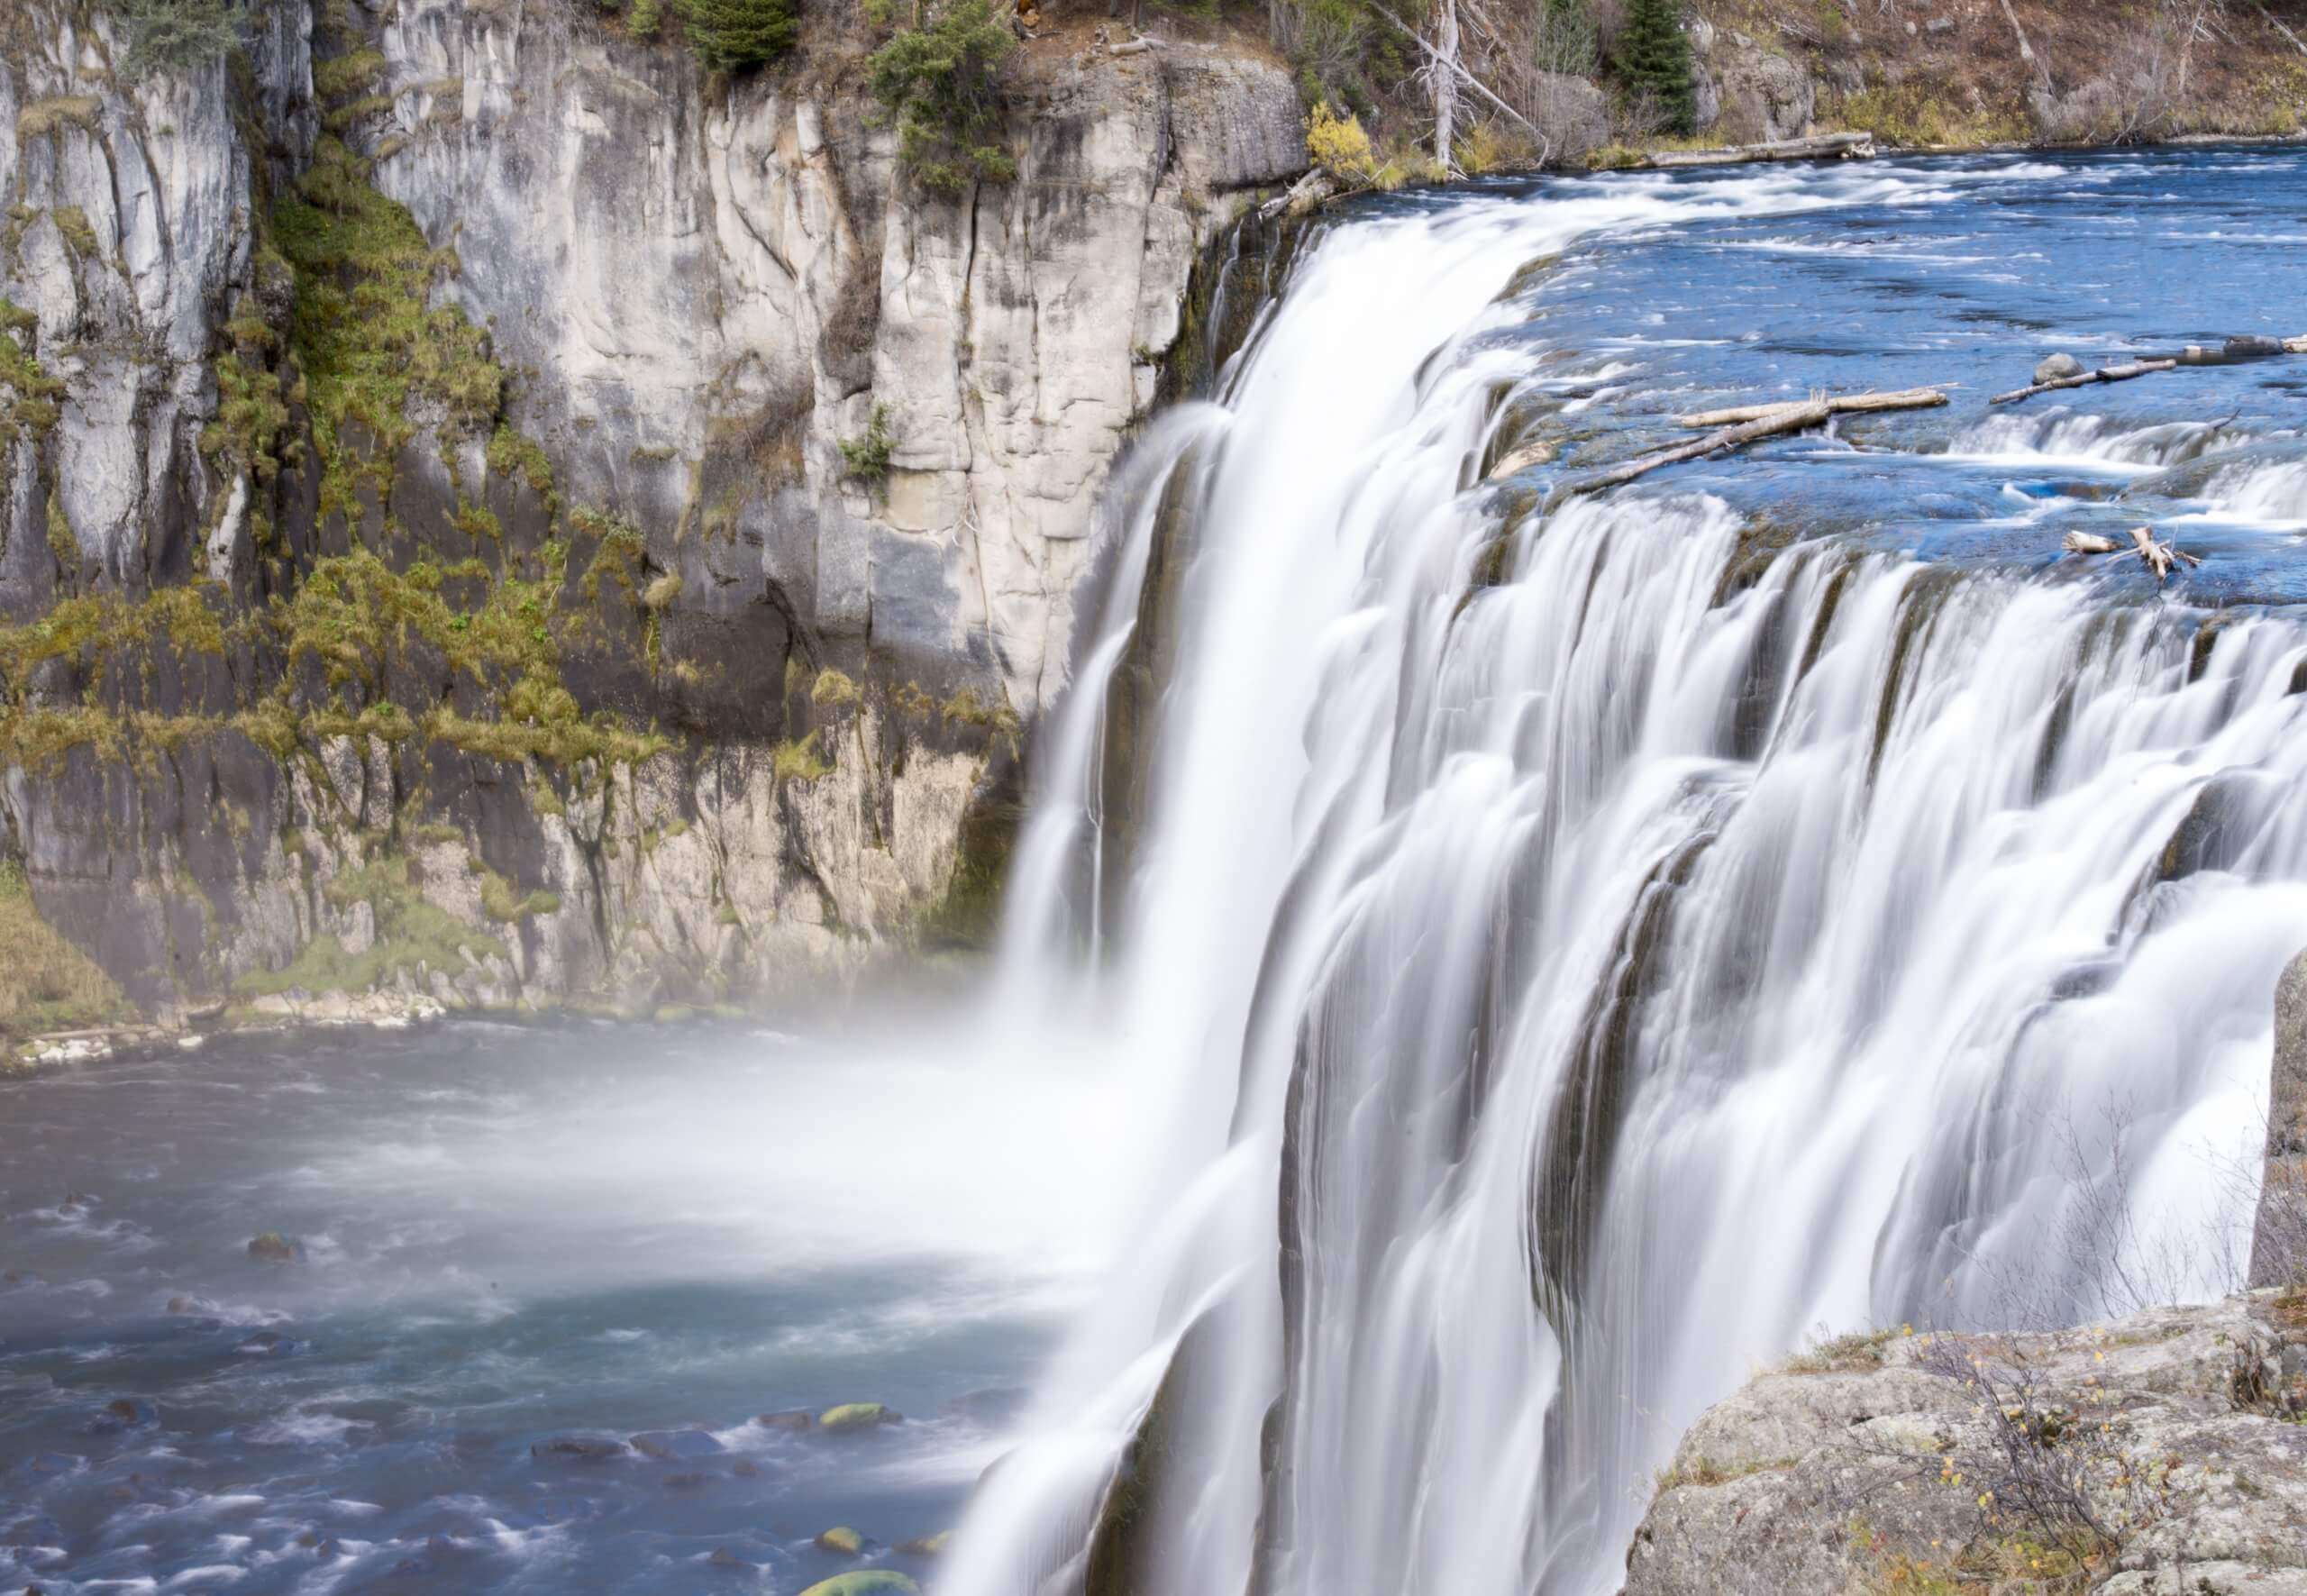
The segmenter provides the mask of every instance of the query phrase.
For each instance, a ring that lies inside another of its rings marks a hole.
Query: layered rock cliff
[[[41,912],[153,1011],[233,1000],[296,1009],[373,988],[451,1002],[738,1000],[982,929],[1025,735],[1058,687],[1106,470],[1150,403],[1199,249],[1252,192],[1303,167],[1297,95],[1286,68],[1239,48],[1035,44],[1016,65],[1008,99],[1017,178],[947,201],[915,192],[855,88],[862,23],[827,17],[799,59],[735,83],[705,77],[679,45],[631,41],[568,0],[277,0],[232,58],[128,81],[120,25],[100,3],[30,0],[0,23],[0,261],[5,473],[0,479],[0,687],[6,693],[0,853],[21,859]],[[880,431],[888,470],[855,472],[842,448]]]

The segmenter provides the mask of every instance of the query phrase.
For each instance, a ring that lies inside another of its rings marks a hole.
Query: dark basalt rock
[[[634,1451],[657,1461],[686,1461],[719,1455],[726,1449],[712,1436],[702,1430],[688,1430],[649,1432],[631,1436],[630,1443]]]
[[[299,1254],[298,1245],[278,1231],[268,1231],[252,1238],[247,1245],[247,1255],[253,1260],[269,1263],[284,1264],[296,1262]]]
[[[807,1410],[784,1410],[758,1415],[754,1421],[756,1425],[768,1429],[792,1432],[807,1432],[815,1428],[816,1421],[815,1414]]]
[[[625,1443],[603,1437],[572,1436],[554,1437],[533,1443],[530,1449],[532,1457],[540,1461],[560,1463],[599,1463],[625,1455],[628,1450]]]
[[[159,1423],[158,1409],[150,1401],[136,1398],[118,1398],[107,1403],[91,1427],[101,1433],[150,1427]]]

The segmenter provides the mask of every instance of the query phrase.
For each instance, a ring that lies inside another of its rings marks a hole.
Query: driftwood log
[[[1755,162],[1839,158],[1869,159],[1875,153],[1873,134],[1865,132],[1841,132],[1798,139],[1701,150],[1652,152],[1644,163],[1650,168],[1666,169]]]
[[[2155,572],[2158,584],[2166,581],[2177,562],[2192,567],[2201,567],[2202,558],[2156,540],[2150,527],[2139,526],[2130,531],[2131,547],[2126,548],[2119,540],[2101,534],[2070,530],[2061,543],[2065,552],[2081,555],[2113,555],[2112,564],[2136,557]]]
[[[1935,387],[1885,393],[1869,393],[1829,397],[1827,402],[1831,414],[1916,409],[1943,406],[1948,403],[1947,394]],[[1675,418],[1677,425],[1695,428],[1728,426],[1760,420],[1781,410],[1800,407],[1801,402],[1788,401],[1680,415]]]
[[[1696,459],[1723,449],[1735,449],[1755,442],[1824,424],[1832,414],[1829,401],[1821,397],[1802,404],[1777,406],[1761,417],[1717,431],[1686,443],[1662,450],[1609,469],[1569,480],[1555,491],[1555,498],[1594,492],[1634,479],[1664,466]]]
[[[1682,425],[1719,427],[1701,437],[1560,484],[1549,502],[1622,484],[1658,469],[1726,450],[1825,424],[1835,413],[1922,408],[1947,404],[1944,392],[1925,388],[1892,394],[1868,394],[1834,397],[1816,393],[1808,400],[1744,407],[1676,418]],[[1547,445],[1541,444],[1514,451],[1500,460],[1487,477],[1495,481],[1551,457]]]
[[[2153,373],[2175,369],[2179,363],[2176,360],[2165,359],[2133,361],[2032,385],[1992,397],[1989,404],[1997,406],[2018,401],[2046,392],[2081,387],[2096,383],[2129,380]]]

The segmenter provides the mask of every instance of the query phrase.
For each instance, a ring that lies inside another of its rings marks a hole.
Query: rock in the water
[[[856,1529],[844,1526],[838,1526],[825,1530],[816,1537],[813,1543],[818,1551],[848,1557],[862,1556],[865,1547],[864,1537]]]
[[[154,1404],[141,1398],[118,1398],[106,1404],[96,1422],[98,1429],[141,1428],[157,1424],[159,1414]]]
[[[532,1456],[541,1461],[575,1463],[598,1463],[623,1455],[628,1450],[623,1442],[603,1437],[581,1436],[559,1436],[533,1443],[531,1448]]]
[[[688,1461],[721,1454],[725,1449],[720,1442],[704,1430],[688,1430],[650,1432],[632,1436],[629,1443],[637,1453],[658,1461]]]
[[[820,1428],[828,1433],[850,1433],[901,1422],[902,1415],[880,1403],[848,1403],[831,1408],[820,1415],[817,1421]]]
[[[44,1516],[35,1516],[16,1520],[0,1537],[0,1545],[19,1550],[27,1550],[34,1547],[61,1546],[64,1540],[63,1530],[54,1518]]]
[[[285,1264],[295,1262],[298,1254],[297,1245],[279,1231],[269,1231],[257,1236],[247,1244],[247,1254],[251,1259],[269,1263]]]
[[[2060,352],[2047,357],[2034,369],[2033,380],[2037,385],[2082,375],[2084,369],[2079,360],[2070,354]]]
[[[2253,359],[2282,355],[2287,351],[2281,339],[2257,334],[2244,334],[2228,338],[2223,347],[2223,354],[2229,359]]]
[[[733,1464],[731,1472],[735,1477],[748,1479],[756,1477],[760,1472],[758,1465],[749,1459],[741,1457]]]
[[[661,1481],[664,1488],[673,1490],[687,1490],[698,1488],[708,1483],[716,1477],[708,1472],[684,1471],[669,1474]]]
[[[805,1432],[815,1428],[817,1422],[816,1415],[809,1410],[786,1410],[759,1415],[754,1421],[758,1426],[773,1430]]]
[[[718,1547],[707,1559],[707,1564],[712,1567],[728,1570],[748,1570],[757,1566],[728,1547]]]
[[[866,1569],[842,1573],[807,1588],[800,1596],[918,1596],[920,1587],[909,1577],[893,1571],[880,1569]]]
[[[1024,1407],[1031,1394],[1023,1388],[999,1387],[972,1391],[942,1403],[942,1411],[948,1415],[984,1421],[1000,1421],[1015,1417]]]
[[[940,1555],[946,1550],[951,1539],[951,1531],[942,1531],[933,1535],[907,1540],[898,1544],[895,1549],[899,1555],[920,1557],[932,1557]]]

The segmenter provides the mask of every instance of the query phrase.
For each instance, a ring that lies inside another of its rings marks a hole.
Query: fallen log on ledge
[[[2096,383],[2129,380],[2149,374],[2175,369],[2179,363],[2175,359],[2138,360],[2056,378],[1992,397],[1989,403],[1995,406],[2019,401],[2046,392],[2081,387]]]
[[[1829,401],[1822,397],[1808,402],[1774,407],[1767,414],[1742,424],[1728,427],[1707,435],[1563,484],[1549,499],[1553,501],[1576,495],[1590,493],[1630,481],[1661,467],[1699,458],[1723,449],[1735,449],[1757,441],[1826,424],[1832,413]]]
[[[2199,569],[2202,558],[2176,548],[2174,544],[2157,542],[2150,527],[2141,526],[2131,530],[2132,547],[2126,549],[2119,540],[2101,534],[2074,531],[2068,532],[2062,540],[2062,548],[2066,553],[2083,555],[2114,555],[2111,564],[2137,557],[2155,572],[2158,585],[2166,580],[2176,562]]]
[[[1940,388],[1924,388],[1885,393],[1868,393],[1831,397],[1826,401],[1832,414],[1915,409],[1945,406],[1949,400]],[[1718,427],[1760,420],[1781,410],[1801,407],[1801,401],[1785,401],[1739,407],[1676,416],[1676,424],[1687,427]]]
[[[1713,150],[1655,151],[1647,157],[1645,164],[1653,169],[1666,169],[1754,162],[1840,158],[1870,160],[1875,152],[1873,134],[1865,132],[1836,133]]]
[[[1834,397],[1816,393],[1810,399],[1743,407],[1676,418],[1680,425],[1719,427],[1705,435],[1561,484],[1550,497],[1549,502],[1622,484],[1662,467],[1824,424],[1837,413],[1933,407],[1947,403],[1945,393],[1936,388],[1919,388],[1888,394],[1863,394]],[[1490,481],[1507,476],[1530,463],[1518,451],[1504,459],[1489,475]]]

